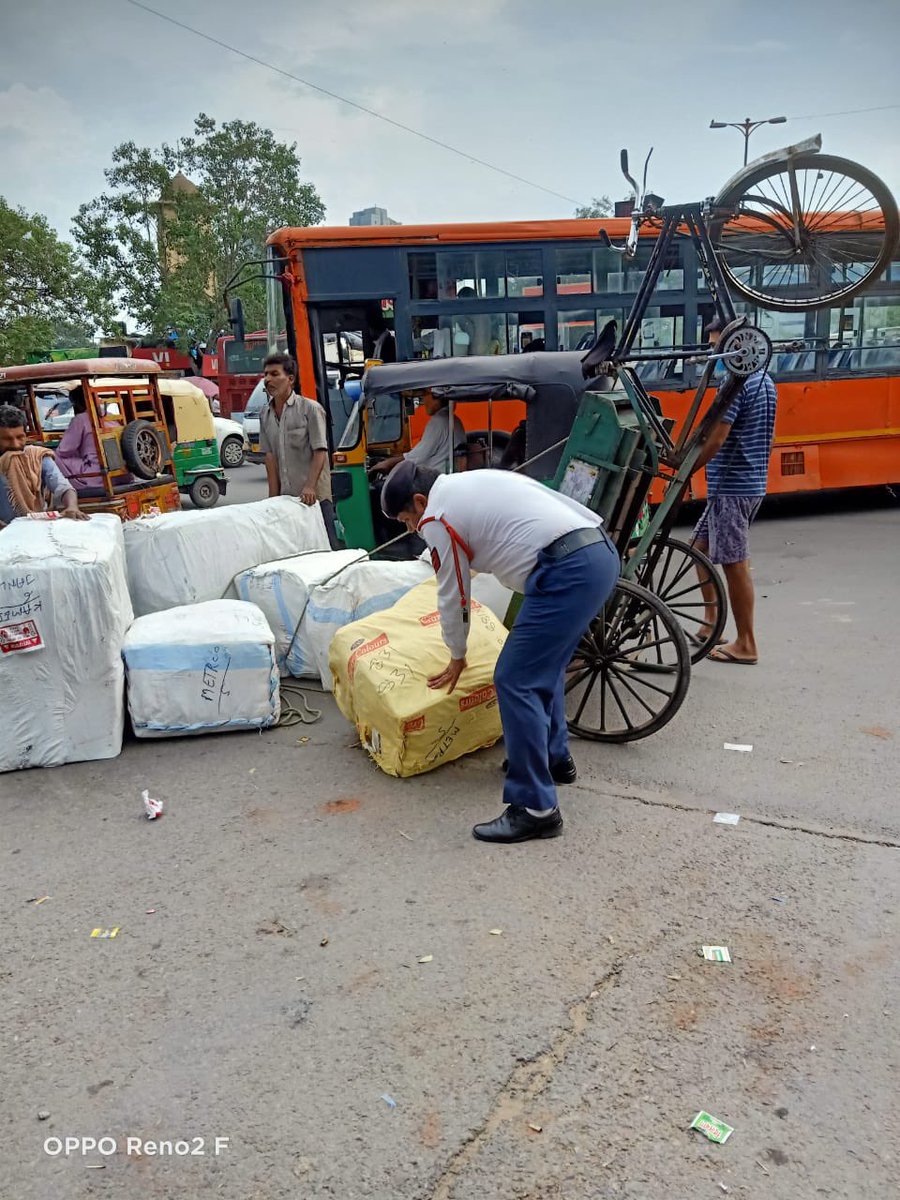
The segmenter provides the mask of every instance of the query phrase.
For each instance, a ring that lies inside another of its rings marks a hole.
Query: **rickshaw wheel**
[[[708,557],[692,544],[673,537],[654,542],[637,572],[637,582],[658,597],[676,617],[688,640],[691,661],[696,664],[718,644],[726,624],[728,612],[727,596],[723,580]],[[702,593],[701,580],[710,582],[715,593],[714,607],[715,620],[705,634],[700,631],[705,624],[706,606]]]
[[[614,592],[582,638],[566,674],[566,709],[569,731],[586,739],[614,743],[631,742],[654,734],[672,719],[682,704],[689,685],[691,660],[686,636],[676,617],[656,595],[639,585],[620,578]]]
[[[163,460],[162,449],[154,427],[149,422],[138,419],[128,423],[121,432],[120,446],[124,462],[129,471],[138,478],[147,480],[155,478],[160,472]]]

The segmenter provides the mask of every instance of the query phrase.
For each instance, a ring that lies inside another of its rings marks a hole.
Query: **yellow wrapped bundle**
[[[466,667],[453,693],[429,689],[426,680],[444,670],[450,655],[441,637],[435,579],[416,586],[389,609],[340,628],[330,644],[329,665],[334,677],[334,695],[343,714],[355,724],[362,743],[382,770],[391,775],[405,777],[423,773],[463,755],[494,744],[503,734],[493,681],[494,668],[508,632],[488,607],[472,602]]]

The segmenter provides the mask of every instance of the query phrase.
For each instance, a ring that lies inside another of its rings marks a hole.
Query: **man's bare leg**
[[[717,595],[715,587],[706,570],[698,565],[697,573],[705,606],[704,621],[697,631],[696,636],[703,641],[709,636],[715,625],[718,614],[717,609]],[[692,544],[702,553],[708,555],[709,551],[709,545],[707,541],[699,539]]]
[[[729,599],[737,630],[737,638],[732,642],[724,645],[713,651],[711,657],[717,657],[721,660],[734,659],[746,661],[756,661],[758,654],[754,631],[754,591],[748,558],[739,562],[723,565],[728,589]]]

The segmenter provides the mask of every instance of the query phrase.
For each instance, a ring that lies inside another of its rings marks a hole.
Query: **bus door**
[[[329,433],[333,447],[340,441],[354,405],[345,393],[343,385],[347,378],[362,378],[366,360],[376,358],[389,362],[395,360],[393,301],[375,300],[336,305],[310,303],[308,310],[311,337],[315,362],[317,396],[329,415]]]

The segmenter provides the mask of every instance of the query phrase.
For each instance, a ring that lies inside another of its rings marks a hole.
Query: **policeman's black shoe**
[[[493,821],[475,825],[472,832],[476,839],[490,842],[509,843],[560,836],[563,831],[563,818],[558,808],[553,809],[548,816],[538,818],[531,816],[524,807],[508,806],[504,812]]]
[[[560,760],[550,766],[551,776],[556,784],[570,784],[575,782],[577,778],[577,769],[572,756],[568,755],[565,759]],[[504,760],[502,764],[502,770],[504,774],[508,772],[508,760]]]

